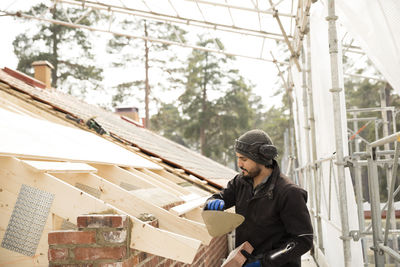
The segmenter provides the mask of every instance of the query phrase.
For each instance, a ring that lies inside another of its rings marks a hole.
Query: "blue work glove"
[[[223,210],[225,203],[223,200],[219,199],[215,199],[213,200],[209,200],[206,204],[206,205],[205,209],[208,210]]]
[[[245,256],[247,260],[243,266],[244,267],[261,267],[261,257],[263,256],[254,256],[247,252],[248,251],[242,250],[239,252],[244,256]]]

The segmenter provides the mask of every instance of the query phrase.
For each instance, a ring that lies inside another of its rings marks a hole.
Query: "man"
[[[212,210],[223,210],[235,206],[236,213],[243,215],[246,219],[236,230],[236,247],[247,241],[254,247],[253,254],[248,254],[245,250],[240,251],[247,259],[244,267],[276,267],[280,266],[289,267],[301,267],[301,255],[307,252],[313,245],[313,231],[308,210],[306,205],[307,199],[307,192],[294,184],[286,177],[280,173],[280,169],[275,159],[278,153],[269,136],[263,130],[250,130],[236,140],[235,147],[238,163],[241,173],[235,176],[219,194],[215,194],[206,202],[205,209]]]

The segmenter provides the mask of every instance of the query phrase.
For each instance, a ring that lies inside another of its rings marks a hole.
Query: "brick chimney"
[[[126,107],[124,108],[116,108],[115,113],[121,116],[123,116],[131,119],[135,121],[136,122],[140,123],[139,115],[138,112],[138,108],[134,107]]]
[[[50,62],[46,61],[36,61],[32,63],[32,65],[34,68],[34,78],[44,83],[45,84],[47,89],[50,88],[51,88],[51,73],[52,69],[54,69],[53,65]]]

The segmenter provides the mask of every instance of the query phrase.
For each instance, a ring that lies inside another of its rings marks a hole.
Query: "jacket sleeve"
[[[220,199],[224,200],[225,204],[224,209],[228,209],[236,204],[236,198],[235,194],[237,185],[237,179],[239,179],[238,175],[236,175],[233,179],[229,181],[226,187],[218,193],[212,195],[207,201],[215,199]]]
[[[312,248],[313,242],[313,230],[309,213],[306,205],[307,199],[307,192],[304,190],[295,186],[291,186],[281,197],[280,206],[280,216],[282,221],[289,236],[287,240],[282,240],[282,245],[278,248],[265,254],[263,258],[263,266],[272,267],[281,266],[288,262],[294,261],[299,258],[305,253]]]

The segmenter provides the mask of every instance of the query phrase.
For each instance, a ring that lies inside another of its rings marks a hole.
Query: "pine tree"
[[[237,70],[231,68],[234,58],[229,56],[216,54],[201,50],[193,50],[188,60],[186,71],[186,76],[185,91],[179,98],[179,104],[182,109],[183,122],[182,124],[183,136],[187,142],[191,147],[199,150],[203,155],[208,156],[224,164],[232,163],[235,159],[233,146],[235,138],[250,127],[255,113],[253,109],[256,98],[252,93],[252,86],[247,84]],[[209,47],[215,45],[215,41],[211,39],[201,40],[196,44],[205,47]],[[223,45],[219,40],[218,44],[219,48]]]
[[[31,76],[33,71],[31,64],[35,61],[40,60],[48,60],[54,67],[52,74],[52,86],[71,92],[77,88],[81,89],[74,93],[80,94],[85,92],[89,89],[95,89],[99,87],[99,83],[102,79],[102,68],[97,67],[93,59],[92,46],[90,41],[91,35],[84,30],[43,22],[39,22],[37,27],[30,27],[34,31],[21,34],[16,37],[13,43],[14,47],[14,51],[19,61],[17,69]],[[52,19],[57,20],[66,20],[66,13],[71,20],[76,20],[82,16],[83,11],[79,9],[69,8],[65,10],[65,13],[59,10],[55,6],[51,9]],[[91,13],[81,19],[80,24],[88,26],[96,22],[99,18],[95,13]],[[34,16],[38,16],[44,12],[48,7],[43,4],[39,4],[31,8],[27,13]]]
[[[114,107],[121,104],[127,104],[134,96],[143,102],[143,98],[139,96],[137,89],[144,89],[145,94],[144,98],[145,108],[145,123],[147,128],[150,128],[150,102],[161,103],[160,99],[152,93],[152,88],[157,88],[157,90],[170,90],[175,89],[174,85],[179,78],[179,76],[182,71],[176,64],[178,60],[176,53],[166,44],[158,42],[150,42],[145,38],[154,38],[166,40],[185,42],[184,36],[186,32],[174,25],[155,22],[149,22],[145,20],[139,20],[126,19],[120,22],[124,30],[144,36],[144,40],[135,39],[122,36],[115,36],[108,42],[108,52],[119,56],[113,62],[113,67],[120,68],[131,69],[136,67],[145,70],[139,74],[137,73],[132,73],[131,78],[124,82],[115,85],[117,92],[113,95],[112,104]],[[142,53],[137,51],[143,51]]]

